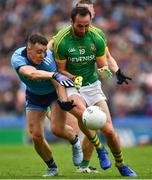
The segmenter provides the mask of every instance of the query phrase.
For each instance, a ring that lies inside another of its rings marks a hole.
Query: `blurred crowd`
[[[114,74],[113,80],[102,80],[104,91],[108,98],[108,102],[113,116],[140,115],[152,116],[152,35],[152,4],[150,0],[94,0],[96,16],[93,21],[94,24],[103,30],[106,35],[108,41],[108,45],[111,53],[118,63],[121,69],[133,79],[128,85],[118,85]],[[13,51],[19,47],[25,45],[28,35],[34,32],[42,32],[48,39],[64,26],[69,25],[69,16],[71,9],[77,1],[67,0],[0,0],[0,10],[1,14],[0,19],[0,82],[0,113],[23,113],[24,101],[24,94],[19,93],[20,85],[19,80],[10,65],[10,58]]]

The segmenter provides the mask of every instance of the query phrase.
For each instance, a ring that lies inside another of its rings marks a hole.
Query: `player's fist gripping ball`
[[[107,119],[105,112],[103,112],[103,110],[98,106],[90,106],[87,108],[86,109],[83,114],[83,117],[82,117],[84,125],[89,129],[96,130],[103,128],[105,126]]]

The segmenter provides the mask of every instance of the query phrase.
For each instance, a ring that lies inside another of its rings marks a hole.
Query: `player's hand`
[[[73,109],[76,105],[72,104],[75,102],[73,100],[69,101],[62,101],[58,99],[57,101],[58,103],[61,108],[62,109],[66,111],[69,111]]]
[[[128,84],[128,80],[132,80],[133,79],[123,74],[123,72],[121,72],[120,67],[116,73],[117,81],[118,79],[117,84],[119,84],[120,85],[124,83]]]
[[[83,77],[81,76],[76,76],[74,80],[74,86],[76,89],[80,89],[80,88],[82,85]]]
[[[74,87],[74,82],[66,76],[60,73],[56,72],[55,72],[52,77],[54,79],[58,82],[63,86],[67,88],[70,87]]]
[[[106,66],[105,66],[101,68],[98,68],[98,73],[102,75],[100,76],[102,76],[107,79],[111,79],[112,77],[112,73],[108,67]]]

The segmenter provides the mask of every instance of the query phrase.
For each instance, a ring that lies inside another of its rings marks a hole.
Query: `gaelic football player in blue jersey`
[[[62,138],[67,139],[72,144],[73,156],[73,161],[74,165],[78,165],[82,160],[83,156],[81,148],[80,140],[71,127],[65,124],[66,119],[66,111],[67,111],[72,109],[75,106],[72,101],[68,101],[67,98],[65,87],[73,87],[73,82],[68,78],[60,73],[56,72],[56,65],[51,51],[47,50],[47,46],[48,40],[42,35],[37,33],[31,35],[28,40],[26,47],[22,47],[18,49],[14,52],[12,56],[11,61],[13,67],[16,71],[21,81],[25,83],[26,87],[26,111],[27,125],[36,151],[48,167],[47,171],[43,176],[45,177],[50,176],[54,176],[58,175],[58,169],[53,157],[51,150],[44,136],[44,121],[46,114],[47,108],[50,107],[52,111],[51,118],[51,125],[53,126],[57,125],[58,129],[62,129]],[[56,130],[55,135],[61,136]],[[66,110],[65,112],[59,107],[61,106]]]

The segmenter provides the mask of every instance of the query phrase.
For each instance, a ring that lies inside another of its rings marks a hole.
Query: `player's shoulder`
[[[53,40],[54,40],[53,44],[56,45],[62,42],[64,42],[70,33],[71,31],[71,26],[69,26],[62,28],[54,37],[53,35]]]
[[[53,53],[52,52],[50,49],[47,49],[46,52],[46,56],[52,56]]]
[[[18,48],[17,51],[16,49],[12,55],[11,60],[13,62],[25,61],[26,59],[26,55],[27,55],[26,51],[26,47],[20,47],[22,48]]]
[[[47,48],[46,54],[44,60],[44,61],[47,60],[45,61],[50,61],[50,62],[54,61],[54,59],[53,52],[48,49]]]
[[[24,52],[26,48],[27,47],[21,47],[17,49],[16,49],[13,54],[13,55],[20,56],[24,56]]]
[[[89,32],[93,34],[95,38],[99,39],[105,43],[106,45],[107,43],[107,41],[105,35],[103,31],[97,27],[93,26],[90,26],[89,28]]]
[[[68,25],[68,26],[61,28],[55,36],[61,35],[61,34],[66,32],[70,30],[71,29],[71,25]]]
[[[16,69],[19,67],[23,66],[21,65],[26,65],[28,63],[27,58],[26,47],[22,47],[18,49],[14,51],[14,52],[11,58],[11,62],[12,66]]]
[[[90,26],[89,28],[89,32],[90,31],[101,36],[105,36],[104,32],[102,32],[104,31],[99,28],[95,26]]]

